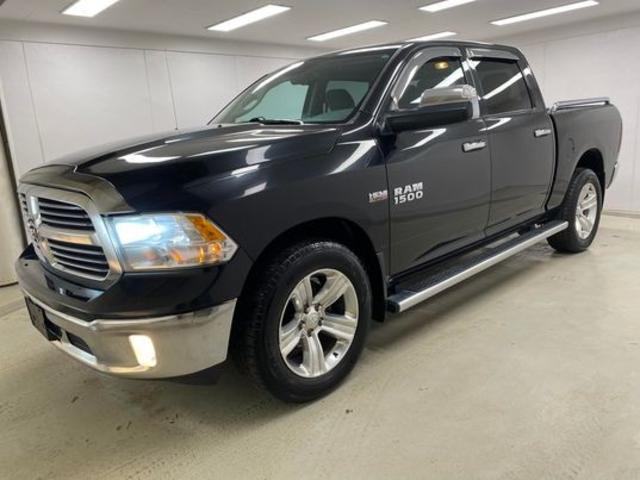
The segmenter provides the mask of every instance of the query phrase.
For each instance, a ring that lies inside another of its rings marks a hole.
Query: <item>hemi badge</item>
[[[384,190],[376,192],[370,193],[369,194],[369,203],[376,203],[380,202],[385,201],[388,199],[388,190]]]

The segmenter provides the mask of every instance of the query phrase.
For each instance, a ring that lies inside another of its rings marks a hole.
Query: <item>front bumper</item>
[[[220,305],[190,313],[173,315],[157,318],[139,318],[128,320],[84,320],[55,310],[25,291],[27,298],[44,310],[48,329],[52,335],[51,343],[73,358],[94,369],[109,374],[123,377],[147,379],[169,378],[187,375],[201,371],[223,362],[227,356],[232,320],[237,300],[228,301]],[[143,335],[151,339],[155,355],[155,365],[140,365],[130,341],[130,335]]]

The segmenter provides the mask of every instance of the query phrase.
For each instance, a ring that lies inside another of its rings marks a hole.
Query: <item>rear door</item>
[[[492,174],[492,199],[487,234],[491,235],[533,218],[543,213],[554,171],[555,145],[552,122],[541,100],[531,93],[538,90],[529,67],[522,59],[509,51],[478,49],[468,51],[471,65],[481,97],[481,107],[491,150]]]
[[[394,136],[387,154],[387,167],[390,199],[391,273],[396,274],[484,238],[489,210],[490,194],[490,157],[485,123],[479,117],[459,123],[442,125],[432,128],[403,131]],[[407,63],[392,93],[391,111],[411,110],[419,104],[422,93],[427,89],[442,88],[471,83],[460,48],[451,47],[430,47],[416,53]]]

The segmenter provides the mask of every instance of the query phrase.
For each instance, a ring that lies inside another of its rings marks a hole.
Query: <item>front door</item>
[[[484,121],[479,118],[463,122],[439,126],[434,128],[401,132],[397,134],[388,150],[387,163],[390,203],[391,274],[396,274],[421,265],[437,257],[483,239],[489,213],[491,170],[487,133]],[[393,91],[390,109],[395,111],[416,108],[424,91],[428,89],[441,88],[470,83],[466,76],[460,49],[447,47],[432,47],[421,51],[410,60]]]

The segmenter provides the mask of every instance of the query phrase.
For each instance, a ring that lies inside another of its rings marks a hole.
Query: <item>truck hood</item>
[[[243,183],[252,182],[255,174],[267,178],[272,167],[282,165],[286,171],[306,169],[304,159],[326,156],[332,151],[341,133],[339,128],[315,125],[265,126],[254,124],[243,125],[219,126],[148,136],[75,153],[46,164],[28,173],[22,178],[23,182],[78,190],[88,194],[103,212],[178,210],[205,211],[218,203],[228,201],[253,190]]]
[[[253,124],[217,126],[152,135],[81,151],[66,156],[49,163],[48,165],[62,165],[74,167],[77,172],[103,177],[109,180],[115,180],[123,174],[135,175],[144,172],[144,176],[155,176],[196,167],[202,175],[204,169],[208,176],[224,175],[241,168],[276,160],[320,155],[328,153],[334,147],[339,135],[339,129],[315,125],[265,126]]]

